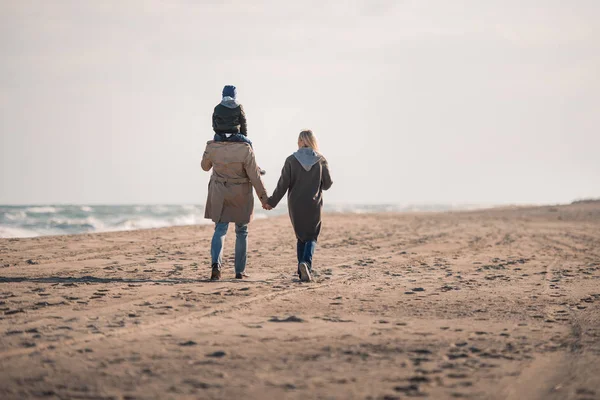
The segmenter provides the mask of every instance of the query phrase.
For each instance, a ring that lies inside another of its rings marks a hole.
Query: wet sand
[[[255,221],[250,226],[248,280],[233,280],[233,229],[228,236],[225,250],[226,260],[222,281],[208,282],[210,271],[209,246],[212,230],[208,225],[138,231],[25,239],[0,239],[0,398],[91,399],[308,399],[403,399],[417,397],[436,399],[600,399],[600,203],[567,206],[488,210],[464,213],[327,215],[315,258],[316,282],[300,283],[295,276],[295,241],[287,216]]]

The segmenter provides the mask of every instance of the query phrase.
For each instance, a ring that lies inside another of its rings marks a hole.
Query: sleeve
[[[263,182],[260,176],[260,170],[256,162],[254,153],[252,149],[248,145],[249,152],[244,163],[244,167],[245,171],[261,202],[262,203],[266,202],[268,198],[267,192]]]
[[[333,182],[330,175],[330,172],[327,161],[323,158],[322,169],[322,179],[321,186],[323,190],[327,190],[332,186]]]
[[[242,105],[240,103],[240,118],[239,116],[240,122],[240,133],[245,136],[247,136],[247,122],[245,112]]]
[[[217,119],[216,106],[215,108],[212,115],[212,125],[213,131],[217,132],[216,131],[217,123]]]
[[[271,197],[270,196],[267,203],[273,207],[276,207],[283,197],[289,188],[291,180],[291,165],[288,158],[287,159],[282,170],[277,186]]]
[[[203,154],[202,160],[201,162],[201,166],[204,171],[209,171],[212,167],[213,166],[208,149],[208,144]]]

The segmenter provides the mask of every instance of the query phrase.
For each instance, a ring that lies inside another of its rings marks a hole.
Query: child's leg
[[[252,148],[252,142],[248,137],[241,134],[232,134],[229,138],[228,140],[234,142],[241,142],[248,143]]]
[[[253,145],[251,140],[246,136],[240,134],[239,137],[240,135],[242,139],[241,141],[249,144],[252,149],[253,147]]]

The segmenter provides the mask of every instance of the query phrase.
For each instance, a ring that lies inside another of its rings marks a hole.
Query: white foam
[[[19,220],[23,220],[27,218],[27,216],[25,212],[23,211],[17,211],[19,212],[11,213],[7,213],[5,214],[5,218],[8,220],[16,221]]]
[[[202,215],[196,214],[188,214],[190,215],[180,216],[173,218],[172,223],[171,225],[180,226],[185,225],[189,225],[204,224],[206,220],[204,219]]]
[[[85,218],[52,218],[48,221],[50,225],[55,226],[62,226],[66,227],[73,226],[87,226],[91,227],[95,230],[104,228],[104,223],[96,218],[90,216]]]
[[[59,209],[49,206],[43,206],[39,207],[30,207],[25,210],[28,213],[40,213],[38,214],[47,213],[56,213],[60,210]]]
[[[165,227],[170,225],[168,221],[163,219],[149,218],[131,218],[133,219],[128,219],[120,223],[116,226],[107,227],[104,231],[119,230],[128,230],[145,229]]]
[[[21,228],[8,227],[4,226],[0,226],[0,238],[20,238],[33,237],[40,236],[40,233],[34,231]]]
[[[91,212],[93,211],[91,207],[87,206],[81,206],[80,209],[81,211],[86,212]]]

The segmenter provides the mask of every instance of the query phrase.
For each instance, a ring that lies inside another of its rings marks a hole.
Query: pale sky
[[[162,203],[204,203],[209,175],[201,170],[200,161],[206,141],[212,137],[211,116],[224,84],[235,84],[248,118],[249,137],[253,140],[259,164],[269,172],[264,179],[269,193],[273,190],[286,157],[295,150],[298,133],[304,128],[312,128],[330,165],[334,184],[324,201],[334,203],[553,203],[600,196],[600,4],[597,0],[439,1],[292,1],[276,0],[186,1],[132,0],[102,1],[0,0],[0,204],[65,203],[77,204]]]

